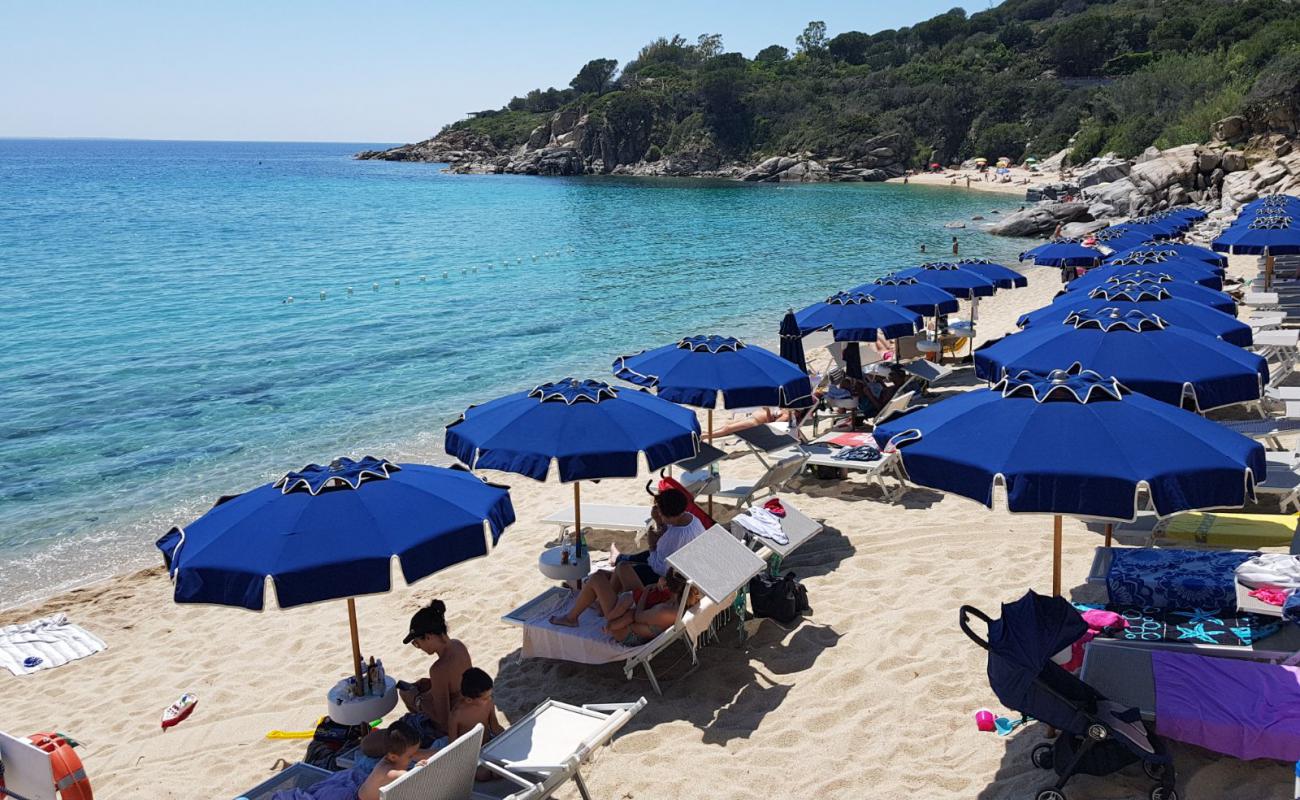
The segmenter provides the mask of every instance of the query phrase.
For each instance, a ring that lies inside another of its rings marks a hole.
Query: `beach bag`
[[[797,619],[800,615],[811,611],[806,590],[793,572],[788,572],[783,576],[773,576],[764,572],[752,578],[748,586],[751,608],[756,618],[770,618],[782,623],[790,623]]]
[[[333,771],[338,769],[335,760],[340,752],[352,746],[359,744],[361,740],[370,730],[370,726],[364,723],[351,726],[342,725],[325,716],[317,726],[303,760],[306,763]]]

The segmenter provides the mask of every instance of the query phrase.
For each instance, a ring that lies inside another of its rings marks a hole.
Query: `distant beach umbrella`
[[[1211,244],[1212,250],[1241,255],[1263,255],[1265,259],[1265,289],[1271,289],[1274,269],[1274,256],[1300,252],[1300,202],[1286,196],[1273,196],[1281,199],[1262,198],[1245,207],[1231,226],[1225,229]]]
[[[1061,594],[1061,514],[1107,520],[1132,520],[1137,514],[1140,491],[1145,490],[1158,516],[1205,508],[1238,508],[1254,497],[1254,486],[1266,477],[1265,453],[1261,444],[1196,415],[1127,390],[1114,379],[1075,368],[1068,371],[1017,371],[988,389],[973,390],[878,424],[875,436],[896,446],[908,479],[915,484],[966,497],[993,508],[995,486],[1004,486],[1009,512],[1054,514],[1053,593]]]
[[[1158,316],[1172,325],[1204,333],[1240,347],[1249,347],[1253,341],[1252,330],[1249,325],[1229,315],[1204,304],[1174,296],[1163,285],[1152,284],[1144,286],[1133,286],[1126,292],[1122,290],[1108,291],[1106,287],[1100,287],[1087,293],[1071,292],[1060,296],[1049,305],[1023,315],[1017,321],[1017,327],[1026,328],[1041,324],[1063,323],[1068,316],[1079,311],[1086,311],[1101,316],[1140,311]]]
[[[1133,302],[1137,302],[1166,295],[1202,304],[1227,315],[1235,317],[1238,307],[1236,301],[1228,294],[1160,273],[1139,272],[1092,282],[1092,286],[1078,285],[1082,279],[1077,280],[1068,285],[1065,292],[1058,296],[1053,302],[1063,301],[1066,297],[1083,294],[1093,298]]]
[[[1075,239],[1062,239],[1041,244],[1019,255],[1019,261],[1031,260],[1035,265],[1060,267],[1081,266],[1090,267],[1100,263],[1105,254],[1094,248],[1085,246]]]
[[[974,300],[979,297],[992,296],[997,288],[995,282],[955,262],[930,262],[920,266],[901,270],[896,275],[901,278],[913,278],[919,282],[935,286],[960,299]]]
[[[880,301],[894,303],[910,311],[925,317],[930,317],[957,312],[960,307],[959,301],[950,293],[933,285],[919,282],[915,277],[900,277],[896,274],[890,274],[853,288],[849,293],[859,293],[871,296]]]
[[[803,336],[795,319],[794,310],[790,309],[783,317],[779,330],[780,348],[780,356],[793,364],[802,372],[806,374],[808,370],[803,344]]]
[[[347,597],[355,671],[359,686],[361,670],[354,597],[390,591],[391,562],[396,559],[408,584],[453,565],[488,554],[487,536],[494,544],[515,518],[507,488],[485,483],[467,471],[416,464],[398,464],[368,456],[357,461],[343,457],[324,467],[314,464],[287,474],[277,481],[221,501],[196,521],[173,529],[157,541],[173,583],[175,602],[217,604],[262,611],[268,581],[281,608]]]
[[[1113,376],[1127,387],[1177,407],[1189,400],[1193,408],[1201,411],[1259,399],[1268,380],[1268,367],[1263,357],[1199,332],[1167,324],[1160,316],[1137,310],[1122,313],[1082,310],[1072,313],[1058,324],[1034,325],[975,350],[975,374],[984,380],[996,381],[1024,370],[1048,372],[1064,364]]]
[[[615,387],[601,381],[566,378],[525,391],[517,392],[469,408],[445,429],[445,451],[472,469],[488,469],[517,473],[543,482],[555,461],[560,482],[573,482],[579,557],[582,552],[580,480],[637,476],[641,458],[652,471],[697,454],[701,430],[695,412],[644,391]]]
[[[1024,274],[1003,265],[995,263],[986,258],[963,258],[954,262],[957,266],[966,271],[971,272],[993,283],[997,289],[1008,289],[1023,288],[1028,286],[1028,278]]]
[[[777,407],[806,407],[811,401],[811,387],[807,374],[777,354],[731,337],[710,335],[685,337],[676,343],[616,359],[611,367],[615,377],[651,389],[661,398],[675,403],[709,409],[716,408],[720,394],[724,408]]]
[[[813,304],[795,313],[795,322],[801,335],[830,329],[836,342],[873,342],[880,338],[893,339],[914,334],[921,326],[921,316],[893,303],[878,300],[873,296],[859,292],[841,292],[828,297],[825,301]]]

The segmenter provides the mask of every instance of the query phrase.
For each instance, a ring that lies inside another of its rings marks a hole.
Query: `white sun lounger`
[[[682,598],[677,620],[673,626],[648,643],[635,647],[622,646],[602,631],[604,620],[591,608],[583,612],[576,627],[557,626],[550,623],[548,618],[569,609],[574,595],[569,589],[553,587],[503,617],[503,621],[520,626],[523,630],[522,656],[531,658],[540,657],[588,664],[623,663],[625,675],[630,680],[638,667],[643,667],[656,693],[663,694],[651,667],[651,659],[681,638],[685,641],[693,664],[697,663],[697,644],[712,633],[714,623],[731,605],[737,592],[765,567],[764,561],[723,528],[715,525],[670,556],[667,562],[700,591],[702,596],[696,605],[685,608],[686,594]]]
[[[1246,436],[1266,442],[1270,446],[1279,450],[1283,449],[1279,436],[1300,432],[1300,401],[1285,401],[1283,415],[1251,420],[1223,420],[1219,423],[1229,429]]]
[[[733,519],[729,525],[732,534],[762,555],[764,550],[782,558],[786,557],[824,529],[822,524],[809,517],[787,502],[782,502],[787,514],[780,522],[782,532],[788,540],[784,545],[767,538],[756,535]]]
[[[597,704],[574,706],[549,699],[515,722],[501,734],[483,747],[479,760],[482,765],[497,775],[497,779],[474,783],[472,800],[539,800],[550,797],[570,780],[576,785],[583,800],[592,800],[579,770],[599,748],[607,744],[647,703],[644,697],[633,703]]]
[[[480,724],[439,750],[423,765],[409,771],[396,780],[379,790],[381,800],[470,800],[475,787],[475,776],[479,762],[480,748],[485,727]]]
[[[743,481],[733,479],[721,478],[717,488],[712,495],[716,499],[731,501],[736,509],[741,509],[764,497],[774,495],[802,471],[808,457],[797,448],[769,466],[757,480]]]
[[[0,762],[4,768],[4,789],[0,791],[0,797],[5,797],[6,791],[25,800],[56,800],[56,792],[50,755],[33,745],[26,739],[0,732]]]

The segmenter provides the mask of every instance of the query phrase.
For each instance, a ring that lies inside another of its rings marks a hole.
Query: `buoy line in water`
[[[566,245],[559,249],[529,256],[530,262],[535,263],[544,258],[553,258],[576,252],[576,248],[571,245]],[[450,280],[455,277],[456,269],[442,270],[439,277],[430,273],[419,273],[415,279],[417,283],[428,283],[431,278],[435,280]],[[506,268],[523,264],[523,256],[512,259],[501,259],[500,266]],[[459,267],[459,277],[479,273],[481,266]],[[330,296],[329,290],[318,290],[318,301],[326,301]],[[343,291],[347,297],[355,296],[357,290],[355,286],[346,286]],[[281,305],[293,304],[297,298],[293,295],[289,295],[280,301]],[[380,291],[381,281],[372,281],[370,287],[371,293]],[[498,265],[493,261],[482,266],[485,271],[494,271]],[[394,288],[402,286],[402,277],[392,278],[391,284]]]

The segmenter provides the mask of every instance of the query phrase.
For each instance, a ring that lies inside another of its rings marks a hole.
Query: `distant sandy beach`
[[[748,800],[761,793],[776,798],[929,798],[1023,800],[1045,783],[1028,754],[1044,735],[1039,725],[1003,738],[976,730],[972,715],[983,706],[1003,712],[985,679],[985,655],[957,630],[957,608],[966,602],[991,612],[1030,588],[1050,592],[1051,523],[1046,517],[1012,515],[916,487],[892,505],[860,477],[841,480],[798,479],[781,497],[826,524],[826,530],[783,564],[807,583],[813,612],[789,631],[764,621],[742,648],[733,630],[701,652],[701,667],[686,675],[681,648],[663,656],[664,697],[655,696],[645,680],[625,681],[619,668],[520,659],[520,632],[499,618],[548,586],[536,567],[537,555],[556,532],[538,521],[568,500],[569,488],[489,472],[511,488],[519,520],[492,554],[383,595],[358,600],[363,652],[383,657],[391,675],[414,680],[429,667],[425,656],[401,642],[411,612],[433,597],[446,600],[451,631],[497,680],[495,698],[505,718],[514,720],[548,697],[576,703],[627,701],[645,695],[650,703],[584,773],[594,798]],[[277,760],[299,761],[307,742],[263,738],[272,729],[307,730],[325,710],[324,691],[348,670],[347,615],[343,601],[255,615],[229,608],[175,605],[163,569],[154,568],[0,613],[0,626],[60,611],[109,642],[107,652],[23,679],[0,675],[3,728],[16,734],[55,729],[74,736],[98,795],[113,800],[234,796],[270,776]],[[1290,798],[1291,768],[1280,763],[1235,761],[1181,746],[1175,749],[1182,797]],[[1043,305],[1060,289],[1056,269],[1029,268],[1030,287],[1000,294],[980,304],[980,339],[1008,333],[1018,313]],[[1065,521],[1064,573],[1069,595],[1092,599],[1083,581],[1099,538],[1080,522]],[[1116,775],[1071,781],[1072,798],[1145,797],[1149,783],[1134,769]],[[610,480],[584,486],[585,501],[641,504],[647,499],[639,480]],[[159,713],[183,691],[201,698],[193,717],[168,733],[159,730]],[[724,473],[754,477],[760,465],[733,445]],[[634,547],[627,539],[599,534],[594,547]],[[577,798],[572,785],[556,796]]]
[[[947,170],[937,173],[926,172],[907,176],[906,180],[908,184],[964,189],[975,191],[1018,196],[1023,199],[1027,188],[1032,185],[1045,182],[1045,175],[1016,167],[1011,169],[1010,174],[1012,179],[1010,183],[984,179],[984,175],[974,170]],[[905,178],[890,178],[887,182],[902,184]],[[965,181],[970,178],[969,187]],[[988,172],[992,176],[993,170]]]

